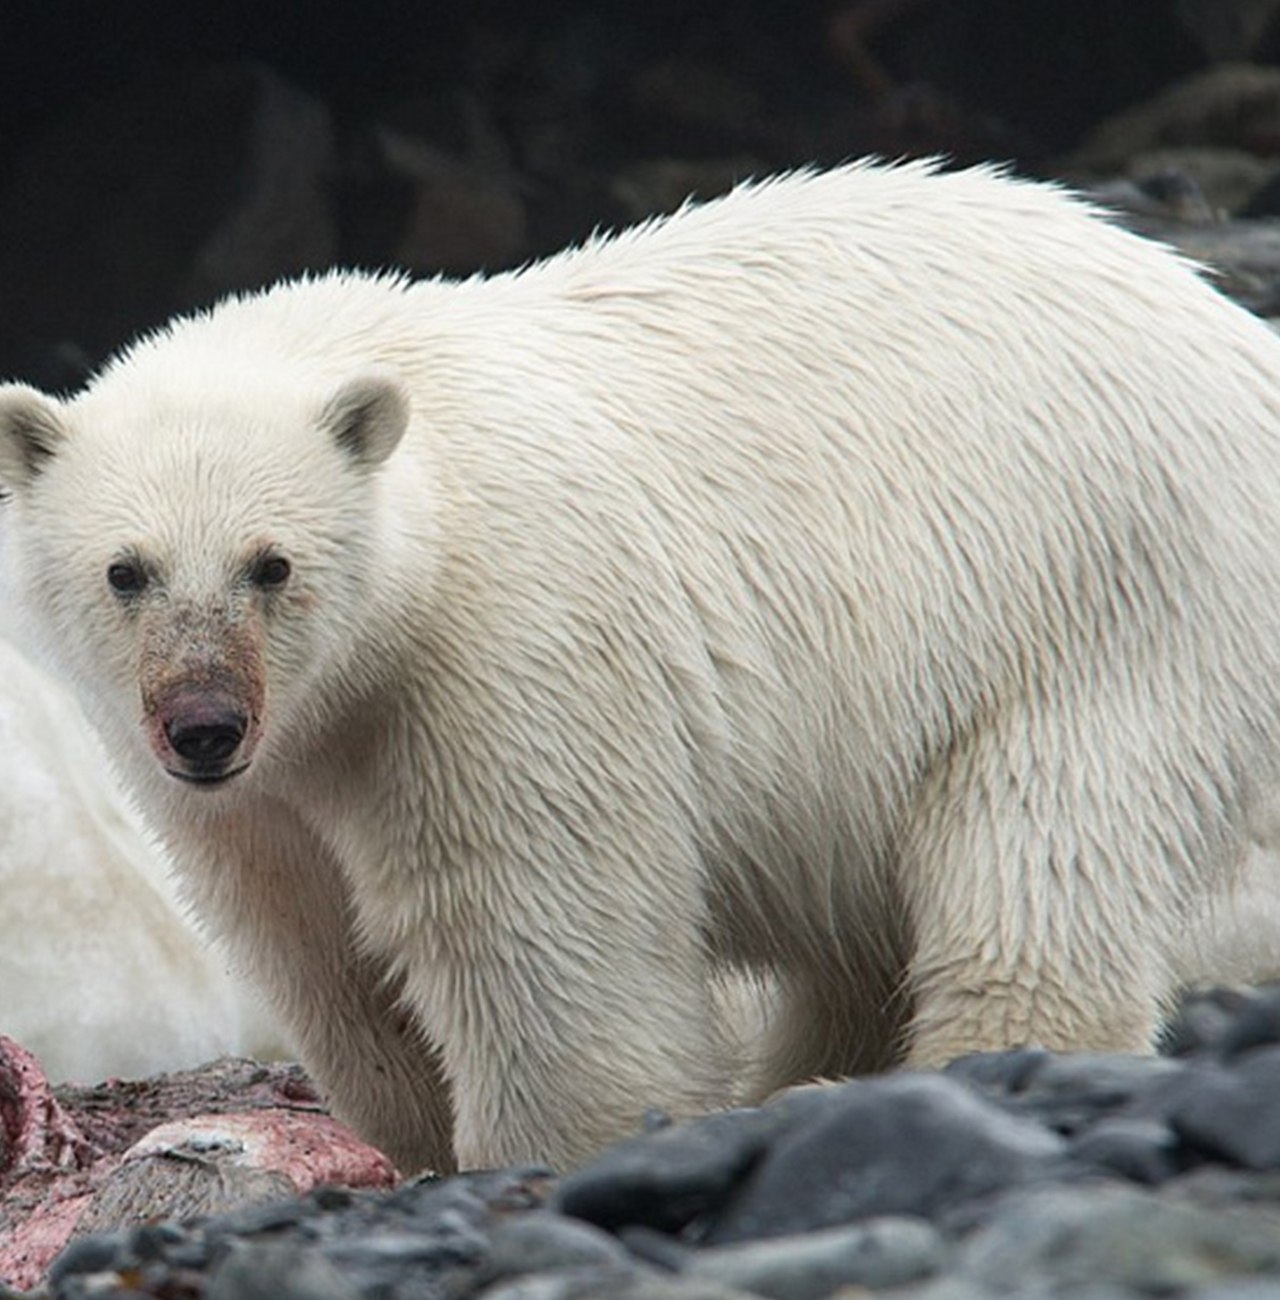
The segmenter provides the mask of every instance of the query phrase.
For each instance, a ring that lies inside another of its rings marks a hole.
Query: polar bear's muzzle
[[[167,750],[182,766],[165,764],[171,775],[198,784],[220,784],[248,767],[248,761],[240,756],[248,730],[248,718],[236,700],[217,694],[207,694],[192,690],[178,693],[162,723]]]
[[[176,778],[193,784],[212,787],[224,783],[247,769],[251,761],[254,738],[250,714],[237,695],[214,687],[183,684],[156,700],[149,727],[153,749],[168,773]]]
[[[186,618],[168,622],[148,636],[142,662],[142,694],[145,726],[153,753],[168,774],[184,782],[212,789],[227,782],[249,768],[260,735],[265,691],[260,640],[250,626]]]

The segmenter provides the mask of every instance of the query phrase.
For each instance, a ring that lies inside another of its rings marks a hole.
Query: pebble
[[[1280,998],[1250,997],[1242,1006],[1238,1012],[1224,1027],[1218,1046],[1219,1053],[1227,1060],[1252,1049],[1280,1043]]]
[[[529,1214],[508,1219],[500,1223],[490,1236],[486,1261],[481,1271],[481,1281],[545,1271],[591,1267],[628,1269],[634,1263],[625,1246],[615,1237],[593,1226],[564,1216],[549,1214]]]
[[[712,1225],[707,1241],[725,1243],[789,1234],[880,1215],[915,1214],[933,1218],[955,1205],[1043,1174],[1049,1162],[1064,1153],[1066,1144],[1055,1132],[992,1105],[957,1080],[940,1076],[905,1074],[847,1084],[832,1090],[823,1114],[783,1132]]]
[[[821,1300],[843,1286],[875,1288],[895,1287],[934,1274],[940,1266],[947,1250],[942,1235],[925,1220],[902,1217],[885,1217],[847,1226],[735,1245],[714,1247],[697,1252],[688,1266],[687,1275],[712,1280],[772,1300]]]
[[[1140,1184],[1153,1186],[1163,1183],[1181,1171],[1177,1136],[1168,1124],[1158,1119],[1118,1117],[1100,1120],[1071,1144],[1070,1152],[1074,1163],[1097,1172],[1115,1174]]]
[[[713,1281],[646,1273],[642,1270],[610,1269],[604,1268],[561,1271],[527,1278],[511,1284],[483,1292],[483,1300],[752,1300],[751,1294],[726,1288]]]
[[[959,1274],[996,1289],[1012,1278],[1042,1278],[1059,1290],[1104,1285],[1150,1295],[1171,1295],[1233,1275],[1277,1271],[1276,1285],[1280,1288],[1280,1216],[1252,1208],[1208,1215],[1195,1206],[1159,1198],[1148,1191],[1122,1186],[1095,1185],[1069,1188],[1046,1188],[1007,1197],[989,1223],[961,1248],[957,1261]]]
[[[84,1238],[65,1250],[48,1278],[51,1300],[160,1300],[747,1300],[1150,1300],[1273,1300],[1280,1295],[1280,987],[1194,999],[1167,1039],[1173,1055],[1157,1058],[1022,1051],[970,1056],[937,1075],[904,1073],[793,1092],[761,1108],[736,1110],[642,1133],[558,1182],[545,1169],[525,1168],[420,1180],[393,1191],[320,1189],[300,1197],[177,1223],[164,1221]]]
[[[325,1259],[300,1242],[237,1243],[224,1257],[214,1271],[207,1290],[207,1300],[359,1300],[361,1292]]]
[[[730,1190],[740,1183],[771,1143],[781,1134],[834,1104],[824,1089],[794,1093],[768,1108],[738,1110],[712,1115],[683,1126],[662,1128],[616,1145],[590,1165],[565,1177],[552,1201],[556,1209],[606,1228],[643,1225],[670,1232],[679,1231],[695,1218],[721,1204]]]
[[[1280,1046],[1273,1046],[1239,1055],[1232,1069],[1220,1069],[1200,1088],[1185,1095],[1171,1117],[1175,1129],[1187,1141],[1243,1167],[1255,1170],[1280,1169]]]

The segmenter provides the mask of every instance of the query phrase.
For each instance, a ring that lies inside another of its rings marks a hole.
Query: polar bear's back
[[[1126,846],[1175,873],[1231,855],[1223,837],[1249,782],[1271,780],[1280,662],[1280,341],[1170,253],[1114,227],[1066,194],[980,172],[940,175],[911,166],[782,179],[563,256],[512,278],[414,289],[427,341],[415,383],[446,460],[485,501],[486,528],[503,546],[509,595],[536,639],[565,603],[657,656],[694,735],[701,783],[742,814],[723,841],[769,846],[774,880],[851,856],[882,857],[921,771],[999,713],[1051,694],[1098,746],[1094,795],[1123,804],[1128,781],[1144,782],[1198,828],[1185,843]],[[850,810],[811,820],[830,840],[781,846],[774,830],[813,807]]]
[[[973,720],[1048,679],[1086,698],[1104,671],[1117,730],[1144,730],[1143,744],[1222,755],[1213,783],[1258,765],[1280,675],[1280,341],[1170,253],[1113,226],[1066,193],[981,170],[946,174],[915,164],[786,176],[582,247],[520,272],[455,284],[333,275],[230,303],[142,345],[105,381],[208,391],[210,371],[234,366],[238,384],[327,386],[370,364],[402,373],[415,403],[415,426],[389,467],[387,504],[411,516],[446,478],[454,547],[484,565],[488,588],[460,582],[458,599],[482,600],[505,639],[518,626],[532,660],[591,635],[637,647],[637,675],[659,662],[697,744],[699,774],[766,818],[818,802],[885,811]],[[847,839],[874,847],[893,823],[891,815],[850,829]],[[794,798],[779,792],[779,773],[794,774]],[[830,860],[831,845],[798,856]]]

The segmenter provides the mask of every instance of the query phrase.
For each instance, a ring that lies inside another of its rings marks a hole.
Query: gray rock
[[[357,1197],[345,1213],[329,1215],[307,1226],[310,1232],[359,1244],[377,1239],[383,1233],[411,1234],[424,1242],[434,1242],[441,1259],[481,1261],[487,1254],[488,1234],[497,1218],[518,1210],[531,1209],[541,1204],[539,1185],[545,1178],[543,1170],[526,1168],[466,1173],[445,1179],[427,1179],[405,1185],[384,1197]]]
[[[1162,223],[1176,228],[1203,226],[1222,220],[1225,215],[1212,207],[1196,178],[1182,170],[1170,170],[1140,177],[1109,180],[1084,186],[1087,195],[1093,202],[1117,215],[1121,221],[1136,226],[1139,222]]]
[[[402,1230],[379,1232],[367,1238],[346,1237],[325,1244],[323,1252],[326,1258],[353,1276],[359,1277],[364,1291],[378,1282],[389,1282],[407,1271],[446,1270],[478,1264],[485,1257],[487,1245],[483,1232],[461,1230],[452,1240],[442,1240],[438,1232],[419,1232],[410,1227]]]
[[[1190,1300],[1275,1300],[1280,1293],[1280,1286],[1274,1278],[1255,1277],[1253,1278],[1237,1278],[1197,1289],[1190,1294]]]
[[[902,1217],[872,1220],[850,1227],[841,1227],[759,1242],[708,1248],[697,1253],[690,1262],[685,1276],[710,1280],[774,1300],[820,1300],[842,1286],[891,1287],[919,1280],[938,1271],[947,1251],[939,1232],[923,1220]]]
[[[1141,232],[1172,244],[1189,257],[1210,268],[1213,279],[1223,291],[1245,306],[1263,316],[1280,316],[1280,221],[1272,217],[1248,220],[1234,220],[1207,226],[1189,226],[1151,221],[1136,223]]]
[[[589,1224],[554,1214],[531,1213],[510,1218],[499,1223],[490,1236],[488,1257],[481,1274],[481,1281],[485,1282],[537,1272],[591,1267],[631,1269],[636,1263],[617,1238]]]
[[[98,1233],[72,1241],[55,1260],[48,1274],[50,1284],[56,1287],[64,1278],[80,1275],[90,1275],[112,1269],[119,1258],[126,1254],[125,1233]]]
[[[1280,69],[1249,64],[1223,64],[1176,81],[1148,100],[1120,112],[1100,123],[1069,158],[1053,170],[1070,175],[1112,175],[1123,172],[1131,157],[1165,146],[1211,145],[1231,147],[1266,155],[1280,125]]]
[[[720,1209],[777,1135],[838,1104],[839,1089],[815,1089],[791,1094],[771,1105],[757,1110],[735,1110],[649,1133],[616,1145],[587,1166],[565,1177],[551,1200],[553,1209],[609,1229],[638,1225],[676,1233],[698,1217]]]
[[[1005,1294],[1035,1278],[1051,1291],[1089,1286],[1131,1288],[1145,1294],[1169,1294],[1239,1275],[1274,1273],[1280,1286],[1280,1218],[1273,1211],[1251,1208],[1230,1209],[1208,1216],[1200,1208],[1120,1185],[1040,1188],[1003,1198],[985,1226],[960,1247],[958,1270],[965,1277]]]
[[[667,1272],[678,1273],[685,1269],[696,1248],[683,1240],[644,1226],[631,1226],[619,1230],[618,1237],[633,1258]]]
[[[474,1281],[487,1262],[493,1220],[486,1199],[466,1176],[404,1190],[411,1195],[380,1203],[366,1202],[353,1215],[343,1216],[335,1223],[322,1220],[308,1225],[308,1235],[315,1237],[320,1253],[366,1297],[401,1295],[411,1279],[417,1279],[419,1289],[429,1280],[431,1289],[423,1295],[457,1295],[469,1293]]]
[[[1223,1043],[1254,1000],[1264,997],[1263,991],[1247,988],[1214,988],[1191,993],[1183,1000],[1176,1013],[1167,1023],[1162,1033],[1161,1050],[1166,1055],[1181,1057],[1199,1053],[1206,1054],[1219,1053]]]
[[[1218,1067],[1210,1062],[1116,1054],[1046,1054],[1040,1061],[1016,1074],[1015,1085],[1002,1092],[998,1070],[996,1087],[986,1083],[983,1089],[1014,1112],[1069,1137],[1071,1161],[1076,1170],[1116,1175],[1147,1185],[1157,1185],[1183,1171],[1185,1154],[1168,1117],[1186,1096],[1195,1094],[1204,1075],[1214,1075]]]
[[[1172,1199],[1197,1206],[1202,1213],[1213,1214],[1242,1205],[1280,1206],[1280,1171],[1257,1173],[1207,1163],[1191,1170],[1161,1190]]]
[[[482,1300],[752,1300],[747,1293],[730,1289],[710,1280],[673,1276],[639,1270],[597,1269],[568,1270],[533,1275],[493,1287],[481,1293]]]
[[[212,1273],[206,1294],[208,1300],[359,1300],[360,1292],[317,1252],[307,1250],[302,1242],[235,1243]]]
[[[1231,1070],[1218,1070],[1199,1088],[1185,1096],[1169,1118],[1174,1129],[1185,1142],[1251,1170],[1280,1169],[1280,1045],[1255,1050],[1240,1057]]]
[[[918,1284],[897,1289],[893,1294],[893,1300],[996,1300],[997,1293],[990,1288],[971,1279],[954,1275],[948,1275]]]
[[[1034,1073],[1027,1078],[1018,1095],[1019,1110],[1060,1131],[1073,1132],[1101,1118],[1152,1094],[1183,1074],[1187,1067],[1183,1062],[1159,1057],[1104,1053],[1073,1053],[1048,1056]]]
[[[1108,1118],[1097,1123],[1071,1144],[1071,1155],[1074,1163],[1102,1173],[1117,1174],[1131,1181],[1149,1185],[1159,1185],[1180,1172],[1177,1137],[1168,1123],[1152,1118]]]
[[[1272,1045],[1280,1045],[1280,986],[1270,986],[1265,988],[1242,992],[1236,1013],[1224,1031],[1218,1047],[1222,1055],[1229,1059],[1257,1048]]]
[[[933,1218],[958,1205],[1046,1174],[1067,1147],[1063,1140],[1040,1125],[1008,1114],[980,1097],[957,1080],[941,1076],[905,1074],[849,1084],[829,1091],[833,1101],[818,1115],[783,1132],[710,1229],[708,1242],[720,1244],[787,1235],[883,1215],[916,1215]]]
[[[585,1300],[589,1297],[621,1294],[633,1281],[635,1270],[616,1268],[570,1269],[522,1277],[516,1280],[501,1282],[480,1292],[482,1300]]]
[[[973,1053],[956,1059],[946,1066],[943,1072],[944,1076],[964,1080],[985,1091],[997,1094],[1022,1093],[1029,1087],[1037,1074],[1053,1059],[1050,1052],[1037,1048],[1022,1048],[1003,1051]]]
[[[1129,177],[1139,185],[1171,175],[1184,175],[1193,182],[1203,197],[1209,211],[1217,217],[1239,212],[1274,174],[1274,160],[1235,148],[1186,146],[1161,148],[1140,154],[1131,159],[1126,170]]]

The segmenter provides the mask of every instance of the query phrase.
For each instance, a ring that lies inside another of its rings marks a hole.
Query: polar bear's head
[[[107,374],[82,396],[64,403],[20,384],[0,389],[0,540],[11,600],[33,640],[67,672],[112,750],[135,748],[143,762],[203,791],[233,782],[288,721],[306,723],[318,674],[356,672],[358,631],[366,615],[380,523],[374,508],[380,471],[410,419],[407,397],[394,377],[366,372],[310,395],[271,376],[232,375],[216,386],[208,374],[140,385],[127,367]]]

